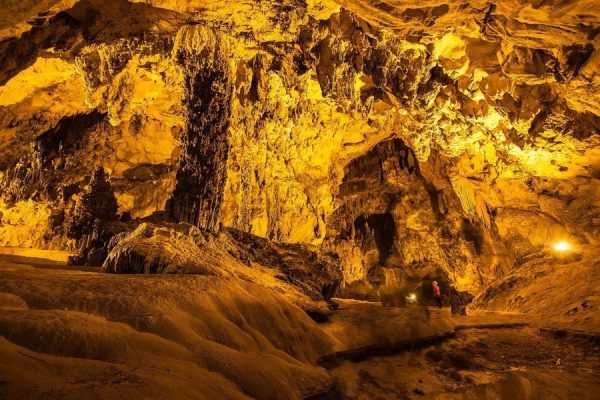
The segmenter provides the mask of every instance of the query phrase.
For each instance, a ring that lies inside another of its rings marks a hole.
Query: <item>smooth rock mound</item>
[[[62,398],[117,398],[234,399],[297,399],[325,393],[334,388],[334,381],[323,369],[315,366],[316,359],[333,351],[330,341],[309,317],[283,295],[253,283],[198,275],[159,275],[128,276],[63,270],[0,266],[1,304],[13,307],[2,307],[0,318],[0,375],[4,382],[0,387],[0,398],[43,398],[52,394],[60,386]]]
[[[176,274],[216,276],[228,278],[235,278],[254,283],[277,291],[299,306],[317,321],[327,320],[334,305],[329,299],[335,294],[342,277],[341,271],[333,259],[310,249],[306,246],[273,243],[264,239],[230,229],[217,234],[203,231],[187,223],[173,224],[164,223],[160,225],[144,221],[131,232],[123,232],[114,236],[109,246],[110,252],[102,268],[105,272],[129,274]]]

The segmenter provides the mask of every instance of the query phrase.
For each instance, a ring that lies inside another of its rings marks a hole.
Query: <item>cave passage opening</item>
[[[374,240],[379,256],[379,264],[383,266],[389,258],[393,250],[394,242],[396,235],[396,224],[393,217],[390,213],[383,213],[379,214],[374,214],[360,215],[355,219],[354,224],[355,240],[359,240],[367,244],[371,238]]]

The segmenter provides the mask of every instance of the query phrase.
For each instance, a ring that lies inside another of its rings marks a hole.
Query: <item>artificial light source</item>
[[[564,252],[570,249],[571,247],[571,246],[568,242],[564,241],[561,241],[554,244],[554,250],[558,252]]]
[[[411,302],[415,302],[417,298],[416,294],[415,293],[411,293],[408,297]]]

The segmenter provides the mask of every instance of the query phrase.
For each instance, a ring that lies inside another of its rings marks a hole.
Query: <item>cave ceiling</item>
[[[341,220],[339,210],[347,205],[343,183],[352,161],[370,152],[377,144],[395,137],[409,148],[423,183],[414,193],[442,193],[446,206],[502,238],[535,233],[535,246],[556,233],[589,242],[597,241],[600,167],[600,9],[596,1],[450,1],[300,0],[266,1],[100,0],[30,1],[8,0],[0,14],[0,172],[4,245],[27,244],[38,247],[65,247],[65,240],[49,237],[46,221],[60,210],[68,215],[96,167],[102,167],[110,175],[120,211],[141,218],[163,209],[206,229],[224,225],[277,241],[328,245],[336,234],[327,231]],[[6,227],[21,217],[22,227]],[[393,191],[405,190],[397,183]]]

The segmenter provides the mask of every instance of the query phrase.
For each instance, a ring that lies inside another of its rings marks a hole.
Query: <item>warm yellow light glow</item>
[[[561,241],[554,244],[554,250],[560,252],[564,252],[570,249],[571,247],[571,246],[568,242],[564,241]]]
[[[416,294],[412,293],[409,296],[409,300],[413,302],[416,301],[417,297]]]

